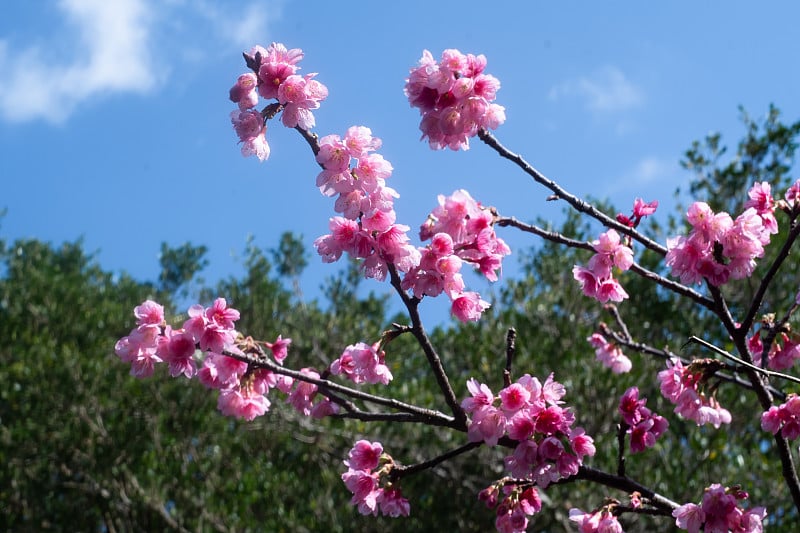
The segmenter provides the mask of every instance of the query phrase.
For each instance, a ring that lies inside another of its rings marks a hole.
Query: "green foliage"
[[[160,259],[161,271],[159,275],[159,289],[168,294],[176,294],[178,290],[183,287],[194,278],[196,274],[208,265],[208,261],[205,257],[207,246],[194,246],[190,243],[186,243],[177,248],[172,248],[166,243],[162,241]]]

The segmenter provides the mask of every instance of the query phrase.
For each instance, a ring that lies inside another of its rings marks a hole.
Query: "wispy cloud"
[[[56,6],[63,15],[64,25],[53,35],[37,35],[30,42],[21,44],[0,39],[0,119],[11,122],[42,120],[52,123],[63,123],[85,102],[112,94],[146,94],[161,86],[175,66],[167,62],[186,56],[185,49],[201,56],[211,47],[232,46],[243,50],[268,39],[268,27],[280,17],[282,0],[264,3],[254,0],[225,3],[224,7],[208,0],[60,0]],[[55,50],[67,56],[53,59]],[[179,20],[190,20],[192,24],[180,25]]]
[[[566,98],[576,97],[584,100],[587,109],[596,113],[606,113],[624,111],[641,106],[644,102],[645,98],[643,90],[629,80],[619,68],[612,66],[608,66],[595,71],[592,75],[566,81],[552,87],[549,92],[549,98],[554,101]]]
[[[668,176],[676,171],[678,167],[676,163],[672,160],[668,161],[654,156],[648,156],[641,159],[635,166],[630,176],[633,180],[640,184],[645,184],[654,182]]]
[[[265,42],[268,34],[268,28],[281,17],[283,1],[272,1],[267,6],[262,2],[254,1],[247,5],[231,9],[229,4],[197,0],[194,5],[199,14],[212,24],[213,28],[217,35],[226,41],[244,50],[250,49],[255,43],[270,44]]]
[[[614,194],[624,191],[638,193],[647,190],[665,190],[670,191],[679,185],[682,173],[679,165],[676,160],[650,155],[641,158],[618,178],[610,181],[606,194]]]
[[[43,41],[12,52],[7,42],[0,46],[0,88],[0,113],[4,119],[11,121],[42,119],[52,122],[60,122],[67,118],[82,101],[111,92],[146,92],[156,84],[157,77],[148,46],[149,10],[142,0],[62,0],[58,6],[65,16],[65,21],[77,47],[74,57],[67,63],[53,61],[50,47],[59,46],[56,42]]]

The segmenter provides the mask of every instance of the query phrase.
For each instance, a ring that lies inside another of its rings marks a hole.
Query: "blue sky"
[[[7,1],[0,9],[0,205],[9,211],[0,223],[0,238],[32,237],[56,243],[82,238],[104,267],[148,280],[157,277],[160,242],[205,244],[210,248],[207,280],[242,273],[236,259],[250,234],[261,247],[272,247],[285,229],[302,233],[308,246],[326,230],[334,205],[313,186],[318,168],[301,137],[276,123],[267,133],[273,153],[267,162],[241,158],[230,123],[227,91],[244,68],[241,51],[275,41],[305,50],[302,73],[315,72],[331,93],[316,114],[318,134],[343,133],[350,125],[366,125],[384,141],[381,152],[396,168],[389,182],[402,196],[395,204],[399,221],[416,229],[436,203],[436,195],[464,187],[478,200],[497,207],[502,214],[529,220],[539,215],[558,220],[560,207],[544,201],[548,194],[476,141],[468,152],[433,152],[419,140],[418,115],[402,96],[404,77],[427,47],[437,58],[445,47],[488,56],[487,71],[502,81],[497,102],[506,107],[507,121],[497,132],[498,138],[575,194],[608,197],[627,210],[636,196],[664,201],[690,177],[677,163],[691,141],[717,130],[733,145],[741,133],[737,105],[760,117],[773,101],[790,121],[800,116],[797,22],[800,18],[800,3],[594,2],[564,4],[553,2],[348,2],[153,0]],[[313,257],[303,284],[310,295],[332,268]],[[516,249],[534,241],[509,231],[500,234]],[[505,272],[513,275],[513,255]]]

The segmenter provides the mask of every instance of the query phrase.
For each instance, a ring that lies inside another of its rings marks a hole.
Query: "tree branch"
[[[500,156],[509,160],[515,164],[538,183],[544,186],[553,192],[557,198],[564,200],[577,211],[588,215],[606,226],[629,236],[655,252],[663,256],[667,255],[667,249],[629,226],[619,223],[613,218],[600,211],[592,205],[568,192],[556,183],[545,176],[537,170],[520,155],[512,152],[504,146],[487,130],[480,129],[477,136],[486,144],[497,152]]]

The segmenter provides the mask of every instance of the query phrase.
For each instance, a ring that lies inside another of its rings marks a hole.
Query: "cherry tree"
[[[735,386],[759,401],[764,438],[774,439],[775,460],[796,509],[800,512],[800,489],[791,442],[800,436],[800,399],[786,390],[800,380],[789,373],[800,356],[800,339],[788,325],[800,302],[800,294],[777,309],[764,309],[765,294],[787,260],[800,231],[800,180],[784,191],[774,191],[766,180],[753,183],[740,213],[715,212],[706,202],[693,201],[684,214],[690,230],[659,243],[642,231],[642,224],[657,211],[658,201],[635,200],[630,214],[610,214],[566,190],[500,142],[493,132],[506,121],[505,109],[496,101],[501,81],[486,72],[487,58],[446,49],[437,60],[428,50],[409,72],[404,90],[412,107],[419,111],[421,136],[433,150],[466,150],[477,140],[575,211],[605,228],[589,243],[500,213],[502,208],[485,206],[464,188],[438,196],[418,230],[419,246],[408,225],[398,222],[393,204],[400,194],[388,185],[394,166],[379,153],[381,142],[366,125],[354,125],[342,133],[317,135],[314,113],[329,94],[315,74],[299,74],[303,52],[275,42],[268,47],[256,46],[243,55],[248,71],[239,77],[228,96],[239,107],[230,114],[244,156],[269,159],[268,125],[275,119],[300,133],[320,168],[314,185],[334,203],[327,233],[313,242],[322,262],[334,262],[346,255],[358,260],[363,276],[390,284],[405,309],[407,321],[353,340],[324,368],[293,368],[289,337],[265,341],[235,329],[241,314],[220,296],[210,306],[192,305],[182,323],[170,324],[161,305],[149,300],[135,308],[136,327],[116,344],[116,353],[138,378],[150,377],[162,362],[172,377],[195,378],[218,395],[218,409],[225,415],[251,420],[266,413],[278,395],[305,416],[436,426],[459,434],[462,444],[419,463],[405,464],[379,441],[359,439],[344,459],[343,482],[360,514],[399,517],[412,513],[414,495],[402,493],[403,480],[484,446],[502,449],[505,476],[489,480],[476,497],[495,513],[498,532],[525,531],[546,508],[542,496],[551,485],[590,482],[608,490],[606,500],[570,510],[570,519],[578,531],[622,531],[621,516],[647,514],[688,531],[760,532],[768,521],[768,502],[749,502],[746,475],[740,480],[719,480],[689,502],[673,501],[668,488],[655,489],[652,480],[627,475],[626,460],[655,446],[670,429],[669,416],[723,429],[741,414],[718,401],[717,390]],[[496,230],[509,227],[588,254],[586,263],[566,266],[588,302],[601,302],[613,321],[599,324],[585,346],[615,375],[631,371],[631,353],[665,361],[656,379],[663,398],[674,405],[673,414],[655,412],[637,386],[628,388],[609,417],[617,419],[617,450],[599,449],[581,425],[582,413],[570,408],[570,390],[553,374],[537,376],[515,366],[516,330],[507,331],[505,366],[496,369],[504,385],[497,391],[473,376],[463,390],[454,390],[451,376],[420,318],[419,307],[432,298],[448,298],[452,315],[462,322],[478,322],[491,303],[469,288],[461,271],[468,266],[495,282],[510,248]],[[730,338],[724,348],[706,341],[700,332],[684,341],[701,355],[693,357],[638,341],[625,319],[626,280],[636,276],[712,315]],[[363,392],[361,384],[388,386],[395,378],[389,367],[394,339],[410,335],[424,354],[446,410],[412,403],[401,397]],[[746,306],[732,310],[722,289],[747,281],[757,286]],[[615,472],[593,468],[590,461],[599,453],[617,456]],[[768,247],[777,247],[762,278],[753,277]],[[644,251],[662,258],[656,270],[638,259]]]

